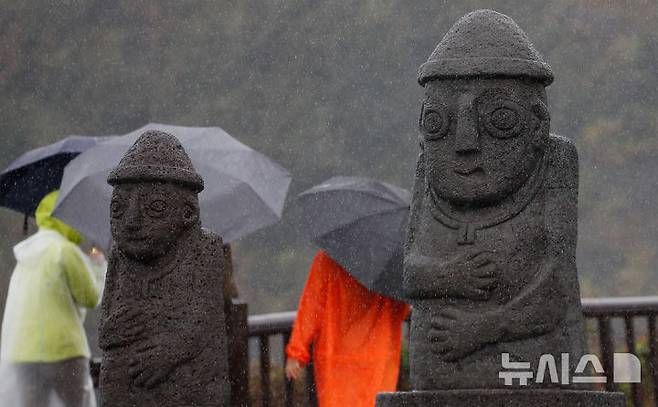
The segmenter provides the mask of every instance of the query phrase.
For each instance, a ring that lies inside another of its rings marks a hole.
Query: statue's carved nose
[[[479,138],[477,126],[475,120],[473,119],[472,104],[473,98],[467,95],[463,95],[460,99],[457,120],[457,127],[455,137],[455,152],[463,154],[478,152],[479,150]]]
[[[140,229],[142,220],[140,207],[139,202],[136,202],[133,198],[126,209],[125,220],[127,229],[132,232],[136,231]]]

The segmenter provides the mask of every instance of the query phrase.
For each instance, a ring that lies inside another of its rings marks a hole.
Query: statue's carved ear
[[[186,225],[190,225],[196,223],[199,217],[199,213],[198,206],[188,201],[184,203],[183,214],[184,221]]]
[[[532,112],[538,120],[537,129],[542,126],[548,124],[550,121],[550,114],[546,105],[543,101],[537,100],[532,107]]]
[[[418,122],[419,138],[418,136],[419,145],[422,152],[424,149],[424,144],[425,138],[422,129],[422,122],[423,114],[425,106],[425,102],[423,102],[421,106]]]

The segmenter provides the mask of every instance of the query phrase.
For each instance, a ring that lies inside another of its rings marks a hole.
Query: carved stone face
[[[111,229],[113,238],[121,251],[129,257],[145,262],[159,258],[172,249],[182,233],[197,221],[199,216],[195,193],[183,187],[171,183],[155,182],[135,182],[118,184],[114,189],[111,204]]]
[[[472,79],[434,80],[426,84],[426,99],[423,105],[420,120],[420,128],[425,157],[426,172],[429,184],[440,197],[459,205],[485,205],[497,202],[518,190],[533,172],[542,154],[549,127],[549,115],[544,103],[545,95],[543,86],[537,83],[516,79],[494,79],[474,78]]]

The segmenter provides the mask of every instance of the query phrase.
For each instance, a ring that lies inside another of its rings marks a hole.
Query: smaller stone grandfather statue
[[[195,171],[187,154],[174,136],[163,132],[149,131],[140,136],[108,177],[108,181],[114,188],[111,204],[111,228],[113,239],[102,306],[100,330],[100,346],[103,352],[100,380],[101,405],[108,407],[156,407],[227,406],[230,394],[227,372],[227,353],[223,294],[224,272],[221,238],[201,228],[197,194],[203,189],[203,180]]]
[[[513,19],[491,10],[478,10],[461,18],[448,32],[419,72],[419,82],[426,90],[419,121],[421,152],[417,167],[404,264],[403,287],[412,304],[410,359],[413,392],[380,394],[377,406],[622,406],[623,396],[586,391],[563,377],[573,373],[584,351],[584,334],[576,264],[578,160],[576,149],[569,140],[549,133],[550,119],[545,88],[554,80],[551,70]],[[533,377],[544,354],[565,368],[557,381],[554,376]],[[502,379],[506,358],[509,366],[526,366],[531,380],[509,383]]]

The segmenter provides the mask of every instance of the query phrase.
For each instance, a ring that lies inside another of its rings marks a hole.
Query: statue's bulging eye
[[[436,140],[445,136],[449,123],[447,116],[442,110],[431,107],[426,107],[423,116],[421,124],[427,140]]]
[[[147,212],[150,217],[160,217],[164,216],[167,208],[167,203],[162,200],[153,200],[149,205],[147,209]]]
[[[115,218],[122,216],[125,210],[125,203],[119,200],[114,200],[111,202],[110,209],[111,215],[114,219]]]
[[[485,130],[492,136],[499,139],[505,139],[514,137],[522,133],[527,126],[528,118],[528,111],[523,106],[516,102],[505,98],[493,97],[486,95],[490,97],[483,97],[477,102],[481,123]]]
[[[443,120],[439,114],[435,112],[430,112],[425,115],[424,124],[425,129],[430,133],[435,133],[441,130],[443,124]]]
[[[490,120],[492,125],[498,129],[505,131],[513,129],[517,124],[519,120],[518,114],[513,110],[506,107],[502,107],[495,110],[491,113]]]

